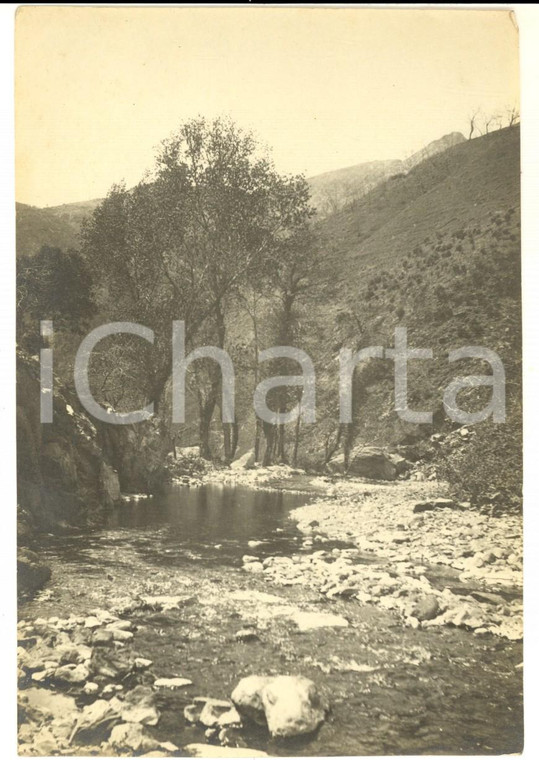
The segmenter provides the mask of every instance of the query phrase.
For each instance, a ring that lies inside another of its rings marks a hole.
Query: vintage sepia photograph
[[[504,8],[203,6],[89,6],[19,6],[15,23],[17,567],[17,729],[19,756],[187,757],[513,755],[523,751],[523,455],[519,25],[515,12]]]

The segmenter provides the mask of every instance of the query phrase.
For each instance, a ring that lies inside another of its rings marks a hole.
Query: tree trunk
[[[211,416],[206,416],[201,414],[199,424],[200,450],[200,456],[205,459],[210,460],[212,459],[212,453],[210,444],[211,422]]]
[[[211,433],[211,424],[216,404],[216,395],[210,390],[209,396],[204,400],[202,394],[199,389],[198,395],[199,401],[199,426],[200,448],[200,456],[205,459],[212,460],[212,455],[210,439]]]
[[[331,434],[327,437],[326,441],[325,450],[325,459],[324,464],[327,464],[333,456],[339,447],[342,435],[343,426],[341,424],[338,429],[336,437],[334,443],[330,445],[330,440]]]
[[[232,460],[231,449],[231,445],[230,424],[224,422],[222,426],[223,438],[224,460],[228,465]]]
[[[223,423],[223,433],[224,455],[225,462],[229,464],[234,458],[237,449],[238,441],[238,426],[236,422],[230,423]]]
[[[287,463],[286,450],[286,432],[284,424],[279,424],[277,428],[277,458],[279,463]]]
[[[296,420],[295,427],[294,444],[292,460],[293,468],[297,467],[298,454],[299,444],[299,437],[301,422],[301,403],[300,406],[299,413]]]
[[[231,459],[234,459],[237,450],[239,437],[239,430],[237,421],[236,422],[231,423]]]
[[[273,462],[273,455],[274,451],[276,426],[271,423],[263,422],[263,429],[266,445],[262,466],[270,466]]]
[[[349,465],[349,457],[352,446],[353,440],[353,426],[350,422],[343,425],[344,429],[344,441],[343,446],[344,458],[345,470],[347,470]]]
[[[254,450],[255,462],[259,462],[260,458],[260,448],[262,433],[262,421],[257,417],[255,421],[255,429]]]

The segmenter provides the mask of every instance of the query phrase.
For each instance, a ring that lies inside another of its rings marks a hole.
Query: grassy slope
[[[351,206],[327,219],[320,226],[321,237],[329,248],[343,278],[347,280],[351,273],[356,275],[355,281],[370,269],[375,270],[382,264],[398,259],[435,232],[451,233],[471,222],[483,221],[491,211],[503,210],[518,203],[519,183],[519,129],[502,131],[455,146],[415,167],[405,177],[387,181]]]
[[[505,364],[508,382],[508,424],[487,437],[504,450],[514,483],[519,480],[520,378],[520,230],[519,207],[519,128],[511,128],[458,145],[416,167],[405,177],[388,181],[345,210],[321,222],[318,231],[325,253],[327,288],[325,303],[318,304],[318,365],[322,370],[322,404],[330,408],[335,390],[329,375],[324,379],[324,367],[334,366],[340,346],[355,348],[373,344],[391,345],[396,324],[408,327],[410,346],[433,348],[434,361],[410,363],[410,404],[418,409],[440,410],[443,390],[456,375],[490,373],[485,364],[448,364],[447,351],[466,345],[483,345],[498,352]],[[418,431],[400,422],[393,411],[392,362],[376,360],[357,373],[356,440],[390,445],[406,442]],[[306,433],[306,442],[313,455],[320,449],[322,433]],[[436,429],[449,429],[449,421],[441,413],[436,416]],[[481,464],[487,458],[469,449],[469,460]],[[485,439],[486,424],[477,426],[477,439]],[[481,476],[487,481],[493,472],[485,471]]]

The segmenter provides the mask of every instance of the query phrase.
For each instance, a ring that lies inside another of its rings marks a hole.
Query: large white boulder
[[[252,676],[242,679],[233,692],[231,697],[239,713],[258,723],[266,722],[272,737],[286,738],[311,733],[325,720],[328,707],[314,683],[305,677],[285,675],[272,677],[260,676]]]

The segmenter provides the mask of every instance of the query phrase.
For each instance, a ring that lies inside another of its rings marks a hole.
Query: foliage
[[[95,306],[91,292],[91,274],[83,258],[74,251],[65,252],[58,248],[43,246],[35,256],[19,256],[17,263],[17,320],[18,342],[30,351],[38,351],[40,343],[40,320],[53,320],[55,329],[62,329],[77,332],[81,332],[95,312]]]
[[[199,342],[225,347],[228,315],[240,291],[254,281],[262,288],[309,217],[308,190],[303,177],[280,176],[252,134],[244,131],[228,119],[207,120],[202,117],[188,121],[160,146],[152,174],[131,190],[116,185],[82,229],[82,250],[94,269],[98,283],[97,295],[102,312],[111,319],[135,321],[152,328],[156,336],[155,346],[143,348],[140,372],[145,378],[138,381],[148,399],[162,404],[172,367],[171,328],[173,320],[184,320],[187,350]],[[208,442],[209,428],[220,392],[220,376],[213,362],[196,367],[201,436]]]

